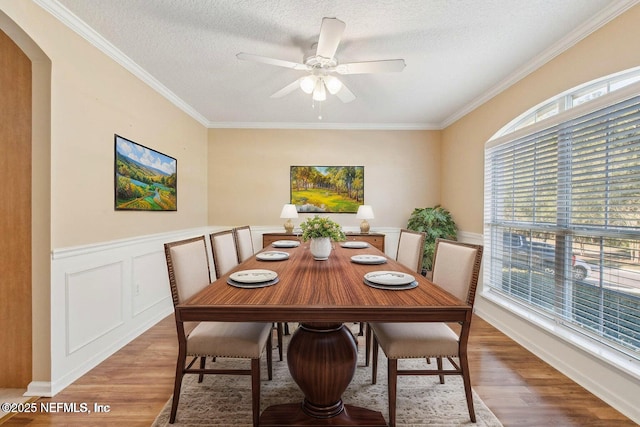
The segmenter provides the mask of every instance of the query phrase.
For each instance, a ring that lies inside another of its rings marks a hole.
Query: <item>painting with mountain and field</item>
[[[171,157],[117,135],[115,135],[115,210],[173,211],[177,211],[177,160]]]
[[[364,204],[364,166],[290,166],[290,182],[291,204],[296,205],[297,211],[303,213],[356,213],[360,205]]]

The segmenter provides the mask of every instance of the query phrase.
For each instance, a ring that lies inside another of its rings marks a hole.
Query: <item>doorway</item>
[[[0,269],[2,276],[0,283],[0,292],[4,296],[0,301],[0,347],[11,351],[0,351],[0,366],[11,367],[0,370],[0,388],[26,388],[32,379],[32,306],[31,205],[32,80],[31,60],[4,32],[0,32],[0,86],[2,94],[0,121],[0,181],[4,190],[0,207],[0,233],[3,237],[3,243],[0,247]]]

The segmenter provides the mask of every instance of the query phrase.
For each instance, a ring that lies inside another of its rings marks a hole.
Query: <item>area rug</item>
[[[440,384],[437,376],[402,376],[398,378],[397,412],[397,426],[459,426],[502,427],[501,423],[474,392],[474,402],[477,424],[470,423],[461,376],[447,376],[444,384]],[[251,397],[249,376],[207,375],[202,383],[197,383],[197,375],[185,375],[183,382],[176,421],[173,425],[168,423],[171,404],[170,398],[151,427],[222,426],[251,426]],[[360,346],[358,366],[352,382],[343,395],[343,401],[348,404],[380,411],[388,421],[386,358],[380,351],[377,385],[371,385],[371,367],[364,367],[364,351]],[[263,356],[263,379],[261,383],[261,411],[272,405],[302,401],[303,395],[289,374],[286,359],[282,361],[277,360],[277,353],[274,349],[273,380],[267,381],[266,364]],[[420,367],[424,369],[434,368],[435,362],[429,365],[423,360],[399,360],[399,369]],[[216,365],[248,367],[249,361],[218,359]]]

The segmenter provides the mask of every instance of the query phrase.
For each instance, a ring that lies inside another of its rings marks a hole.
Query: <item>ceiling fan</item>
[[[346,24],[338,19],[325,17],[322,21],[318,42],[313,44],[310,51],[304,58],[302,63],[293,62],[240,52],[236,55],[238,59],[258,62],[307,72],[306,75],[298,79],[271,95],[271,98],[280,98],[300,88],[306,93],[312,95],[314,101],[325,101],[327,92],[338,97],[344,104],[353,101],[356,96],[334,75],[366,74],[386,72],[399,72],[404,69],[405,63],[403,59],[398,59],[345,63],[341,65],[334,56],[342,37]]]

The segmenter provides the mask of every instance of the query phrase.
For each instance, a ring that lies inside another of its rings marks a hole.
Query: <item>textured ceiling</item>
[[[55,15],[133,71],[207,127],[311,127],[420,129],[445,127],[478,104],[536,68],[630,7],[637,0],[350,0],[227,0],[35,0]],[[337,17],[347,24],[336,54],[339,63],[402,58],[407,62],[402,73],[341,76],[342,80],[358,98],[345,105],[332,95],[322,105],[322,121],[318,120],[318,105],[313,109],[310,96],[298,90],[280,99],[273,99],[269,96],[301,76],[303,72],[269,65],[237,60],[236,53],[244,52],[301,63],[304,54],[318,38],[322,17]]]

